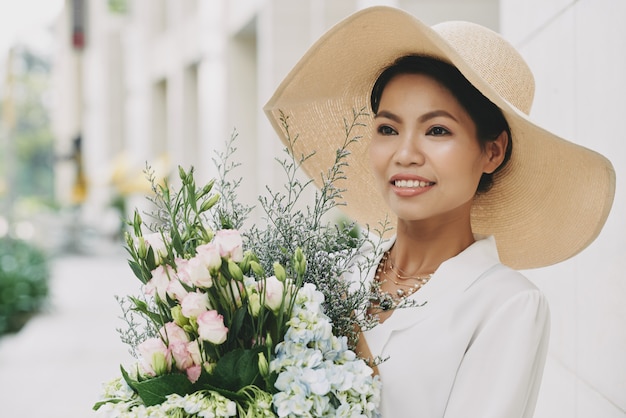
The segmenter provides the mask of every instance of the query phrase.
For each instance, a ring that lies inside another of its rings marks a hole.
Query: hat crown
[[[443,23],[433,26],[434,30],[463,58],[470,67],[502,97],[519,110],[528,115],[531,108],[535,89],[534,76],[525,61],[512,45],[497,33],[480,25],[468,22],[453,21]]]
[[[504,264],[514,268],[526,269],[550,265],[573,256],[589,245],[601,231],[611,207],[615,191],[615,174],[611,164],[603,156],[561,138],[533,123],[528,117],[534,94],[534,79],[528,65],[509,43],[494,31],[467,22],[451,22],[429,27],[405,11],[385,6],[376,6],[359,11],[336,25],[316,42],[283,81],[264,108],[270,121],[284,143],[292,147],[293,154],[310,156],[302,164],[303,171],[320,187],[325,187],[327,169],[337,162],[337,148],[346,146],[347,134],[351,138],[349,154],[343,167],[342,194],[346,214],[362,225],[374,228],[395,217],[379,193],[371,192],[377,182],[370,170],[368,145],[374,130],[356,119],[357,130],[346,132],[347,117],[366,107],[369,93],[381,70],[392,64],[399,56],[420,54],[435,57],[452,64],[486,97],[501,109],[508,122],[514,147],[510,162],[499,174],[492,190],[476,198],[470,215],[474,233],[494,235],[498,243],[498,252]],[[283,124],[285,114],[289,118],[289,133]],[[298,141],[292,140],[290,133],[296,133]]]

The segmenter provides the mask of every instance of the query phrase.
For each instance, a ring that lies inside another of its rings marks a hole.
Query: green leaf
[[[120,366],[120,368],[122,376],[131,389],[133,389],[136,393],[136,383],[138,383],[137,381],[131,378],[123,367],[124,366]]]
[[[144,278],[144,273],[142,267],[136,262],[132,260],[128,260],[128,263],[135,276],[144,283],[146,283],[145,279]]]
[[[99,408],[108,403],[114,403],[126,402],[124,401],[126,400],[114,398],[116,399],[108,399],[95,403],[92,409],[96,412]]]
[[[195,182],[191,180],[188,186],[188,195],[187,200],[194,213],[197,213],[197,200],[195,188]]]
[[[183,255],[184,253],[184,246],[180,235],[178,231],[172,228],[171,233],[171,244],[172,246],[179,255]]]
[[[122,367],[122,376],[129,385],[138,395],[146,406],[158,405],[164,402],[167,396],[174,393],[183,396],[194,391],[193,385],[189,380],[186,375],[178,373],[167,374],[141,381],[134,381]]]
[[[232,321],[229,328],[230,328],[228,335],[229,343],[231,342],[239,336],[240,336],[240,330],[245,318],[248,313],[247,303],[244,303],[241,307],[237,309],[232,317]]]
[[[211,379],[211,375],[206,372],[203,368],[200,377],[194,385],[194,391],[205,390],[213,391],[218,393],[227,398],[234,401],[244,401],[247,399],[245,395],[234,391],[229,390],[219,387],[215,386],[210,383]]]
[[[166,375],[160,376],[140,382],[136,383],[137,392],[140,397],[146,406],[156,405],[166,401],[166,396],[175,393],[182,396],[193,392],[193,386],[185,374],[168,374]]]
[[[157,266],[155,260],[155,256],[153,248],[150,246],[148,246],[147,253],[146,257],[144,261],[148,270],[154,270]]]
[[[163,325],[163,320],[161,316],[157,313],[150,311],[147,304],[143,301],[135,297],[129,296],[129,300],[135,305],[134,310],[143,314],[147,318],[148,318],[156,324]]]
[[[215,387],[235,392],[241,388],[253,384],[263,388],[262,381],[258,367],[258,353],[262,351],[263,347],[247,350],[241,349],[237,349],[229,352],[219,359],[212,374],[208,376],[208,383]]]

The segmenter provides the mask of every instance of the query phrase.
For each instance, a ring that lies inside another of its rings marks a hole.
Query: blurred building
[[[239,196],[252,205],[268,184],[277,190],[283,183],[282,169],[273,159],[282,156],[282,147],[262,112],[262,107],[277,85],[310,45],[329,27],[356,10],[373,2],[350,0],[275,0],[271,1],[247,0],[230,1],[218,0],[116,0],[105,1],[67,0],[64,13],[57,25],[59,47],[55,64],[57,93],[55,125],[60,153],[76,153],[76,141],[80,141],[80,158],[58,165],[57,188],[61,201],[82,203],[86,219],[100,220],[102,209],[116,191],[108,185],[112,171],[126,169],[130,176],[139,177],[146,163],[162,166],[165,157],[170,168],[194,166],[199,179],[208,180],[216,175],[213,160],[234,131],[238,132],[236,160],[242,164],[233,177],[244,176]],[[388,2],[415,12],[431,23],[451,18],[473,20],[498,30],[499,3],[493,0],[426,2],[413,0]]]
[[[83,217],[97,224],[113,193],[111,182],[112,172],[136,173],[147,163],[162,165],[166,155],[170,167],[195,165],[200,181],[214,177],[213,153],[223,149],[234,128],[239,134],[237,160],[243,164],[236,175],[245,177],[239,195],[251,205],[267,185],[277,190],[284,181],[274,160],[282,148],[261,110],[278,84],[305,51],[330,26],[360,8],[375,4],[388,4],[408,10],[430,25],[446,20],[471,20],[503,33],[526,57],[538,82],[532,118],[558,134],[604,153],[614,162],[619,179],[626,169],[625,140],[619,125],[626,111],[623,95],[626,90],[626,28],[621,21],[626,14],[626,2],[619,0],[394,0],[384,1],[345,0],[69,0],[57,27],[59,44],[55,66],[56,105],[55,126],[59,152],[68,153],[80,137],[80,158],[57,166],[57,188],[60,199],[70,203],[80,181],[79,167],[84,176]],[[580,255],[559,265],[526,273],[549,297],[553,315],[553,333],[549,359],[536,417],[625,417],[626,411],[626,333],[623,326],[626,310],[623,300],[626,243],[625,194],[620,181],[613,211],[599,239]]]

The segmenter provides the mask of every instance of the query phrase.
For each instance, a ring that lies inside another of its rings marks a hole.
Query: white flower
[[[219,249],[220,254],[222,258],[229,258],[235,262],[241,262],[243,259],[243,242],[240,233],[236,230],[225,229],[217,231],[213,242]]]
[[[159,266],[152,271],[152,277],[146,284],[145,290],[146,294],[150,295],[154,295],[155,291],[162,300],[166,300],[167,295],[167,291],[171,278],[175,278],[176,274],[174,270],[169,266]]]
[[[202,260],[211,273],[217,274],[222,263],[219,247],[213,242],[201,245],[196,248],[197,255],[195,256]]]
[[[185,265],[185,269],[192,284],[198,287],[205,288],[210,288],[213,284],[213,280],[210,271],[210,267],[205,258],[200,253],[195,257],[189,259]]]
[[[264,304],[270,309],[275,312],[279,311],[283,303],[285,289],[283,283],[274,276],[271,276],[259,282],[261,289],[264,294]]]
[[[147,234],[142,237],[145,243],[152,249],[154,257],[155,264],[160,264],[162,260],[167,254],[167,248],[162,236],[161,232],[156,232]]]
[[[279,374],[274,386],[280,391],[274,395],[273,402],[279,417],[292,416],[374,417],[378,417],[378,406],[380,402],[380,381],[378,377],[372,377],[372,370],[348,348],[346,337],[338,338],[333,335],[329,318],[324,314],[322,309],[323,297],[312,285],[305,285],[298,291],[294,308],[284,340],[276,348],[276,356],[270,364],[271,370]],[[331,397],[340,403],[337,408],[330,401]]]
[[[185,317],[190,318],[196,318],[206,311],[210,308],[210,304],[208,296],[206,293],[201,292],[191,292],[186,295],[183,299],[181,303],[182,313]]]
[[[304,368],[302,373],[301,380],[305,383],[308,390],[312,393],[318,395],[326,395],[330,390],[330,382],[327,380],[326,371],[323,369]]]

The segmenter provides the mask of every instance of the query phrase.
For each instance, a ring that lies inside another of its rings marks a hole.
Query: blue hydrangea
[[[280,417],[379,417],[378,408],[380,401],[380,378],[371,376],[371,369],[349,349],[345,337],[338,338],[332,334],[332,325],[329,318],[323,313],[322,304],[324,300],[323,294],[315,289],[314,285],[307,283],[299,290],[284,340],[276,348],[276,357],[270,362],[270,369],[279,374],[274,386],[280,391],[272,397],[276,413]]]

